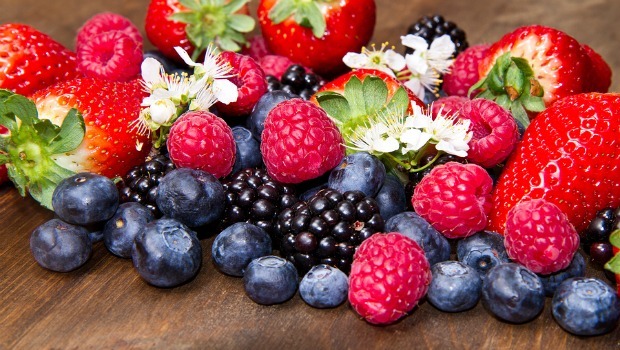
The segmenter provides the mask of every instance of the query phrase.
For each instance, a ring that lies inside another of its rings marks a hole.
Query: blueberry
[[[104,244],[111,253],[122,258],[131,258],[132,249],[136,235],[144,228],[146,224],[154,219],[153,212],[137,202],[128,202],[120,205],[112,218],[107,221],[102,231],[104,238]]]
[[[472,267],[477,270],[482,278],[492,268],[503,263],[510,262],[504,245],[503,236],[497,233],[490,231],[482,231],[465,238],[457,242],[457,259]]]
[[[341,304],[347,299],[348,293],[348,278],[346,274],[337,268],[323,264],[313,266],[300,282],[299,289],[301,298],[308,304],[316,308],[332,308]]]
[[[424,251],[427,258],[431,266],[439,262],[449,260],[450,256],[450,245],[447,239],[430,225],[427,221],[414,212],[403,212],[388,219],[385,224],[385,232],[398,232],[416,241]]]
[[[377,157],[365,152],[359,152],[345,156],[338,166],[337,166],[330,172],[328,180],[328,187],[337,190],[342,193],[355,190],[364,192],[366,196],[374,197],[379,191],[384,182],[386,175],[386,170],[384,165]]]
[[[397,214],[404,212],[407,207],[407,197],[405,192],[405,188],[398,178],[391,174],[388,174],[385,178],[384,183],[375,197],[375,199],[379,207],[381,215],[385,221]]]
[[[246,168],[256,168],[261,167],[263,163],[260,148],[260,143],[252,134],[249,130],[241,126],[236,126],[232,128],[233,135],[236,145],[236,155],[235,162],[232,169],[231,174],[235,174],[239,171]]]
[[[89,237],[88,230],[85,228],[67,223],[59,219],[54,218],[37,227],[32,233],[30,240],[30,246],[34,259],[43,267],[50,270],[60,272],[67,272],[76,269],[85,264],[91,255],[92,247],[92,243]]]
[[[60,182],[54,191],[52,197],[52,206],[55,213],[65,222],[77,225],[88,225],[107,220],[114,214],[119,204],[119,193],[113,181],[106,177],[101,175],[86,172],[77,174],[64,179]]]
[[[243,277],[245,292],[255,303],[266,305],[281,303],[291,298],[296,292],[298,285],[298,277],[296,268],[290,261],[276,256],[266,256],[252,260],[246,269]]]
[[[196,227],[208,224],[217,220],[222,216],[225,206],[225,192],[221,183],[212,175],[204,171],[185,168],[177,168],[166,174],[160,181],[158,187],[156,203],[161,212],[166,216],[177,220],[190,227]]]
[[[158,287],[174,287],[189,281],[197,274],[202,262],[202,249],[196,233],[180,222],[173,219],[164,218],[147,223],[144,228],[135,238],[132,254],[133,265],[141,276],[149,283]]]
[[[229,275],[241,277],[248,264],[254,259],[271,254],[271,246],[272,242],[268,233],[263,229],[251,224],[243,222],[239,222],[232,225],[223,230],[215,239],[212,246],[212,259],[216,267],[222,272]]]
[[[556,290],[559,285],[565,280],[572,277],[581,277],[585,276],[585,260],[582,254],[581,255],[578,251],[574,256],[569,266],[565,269],[549,275],[539,275],[544,288],[545,294],[548,297],[552,297]]]
[[[432,266],[432,280],[427,293],[427,297],[430,303],[438,309],[447,312],[461,312],[473,308],[477,303],[480,298],[482,286],[482,281],[477,271],[471,267],[461,262],[455,261],[443,261]]]
[[[261,140],[261,135],[264,128],[264,123],[268,114],[278,103],[297,97],[296,95],[280,90],[265,93],[259,100],[255,106],[248,120],[248,127],[257,140]]]
[[[553,297],[552,302],[552,313],[554,318],[563,329],[576,335],[587,336],[600,335],[609,332],[615,328],[620,317],[620,302],[616,293],[611,287],[597,278],[574,277],[568,279],[561,283]]]
[[[487,272],[486,278],[483,279],[482,294],[482,302],[485,308],[492,314],[502,320],[514,323],[524,323],[532,320],[542,311],[545,301],[544,289],[538,276],[526,268],[516,263],[505,263],[496,266]]]
[[[161,51],[155,50],[149,50],[145,52],[144,53],[143,58],[145,59],[149,57],[153,58],[160,62],[161,63],[163,67],[165,72],[170,73],[171,73],[175,70],[178,69],[177,65],[165,56]]]

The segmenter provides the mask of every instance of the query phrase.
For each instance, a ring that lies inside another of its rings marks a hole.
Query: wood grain
[[[196,279],[181,287],[170,289],[153,288],[142,281],[132,267],[131,261],[112,257],[101,243],[95,245],[92,257],[84,267],[69,273],[52,273],[38,266],[30,256],[29,235],[36,226],[51,218],[54,214],[40,207],[31,199],[21,198],[15,190],[5,184],[0,190],[0,349],[150,349],[154,348],[213,349],[333,348],[338,349],[430,348],[469,349],[576,348],[607,349],[620,348],[620,334],[618,330],[604,336],[589,338],[573,336],[561,330],[551,317],[549,298],[542,315],[532,322],[521,325],[508,324],[491,317],[481,305],[468,312],[456,314],[441,313],[425,302],[397,324],[384,327],[372,326],[358,318],[347,304],[331,310],[319,310],[308,307],[297,295],[287,303],[268,307],[257,305],[243,294],[242,280],[217,273],[210,259],[211,237],[202,241],[204,263]],[[466,30],[471,44],[495,41],[502,34],[524,24],[539,23],[562,29],[601,53],[616,73],[620,71],[620,58],[617,54],[620,40],[615,29],[620,2],[614,0],[480,1],[398,1],[378,0],[378,20],[373,42],[387,41],[399,47],[399,36],[422,14],[440,13]],[[114,11],[130,18],[143,28],[147,0],[64,1],[3,0],[0,22],[21,22],[33,25],[71,48],[77,30],[86,19],[100,11]],[[620,81],[614,76],[612,91],[620,91]],[[601,272],[590,268],[588,272],[602,278]]]

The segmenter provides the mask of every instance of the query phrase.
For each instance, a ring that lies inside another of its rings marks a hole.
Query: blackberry
[[[296,64],[289,66],[279,81],[276,76],[267,75],[266,79],[267,81],[268,91],[282,90],[289,93],[297,95],[307,100],[325,84],[325,81],[319,76],[311,72],[307,72],[303,66]]]
[[[363,241],[375,233],[384,230],[384,221],[380,214],[378,205],[374,199],[366,196],[360,191],[349,191],[342,193],[330,188],[326,188],[319,191],[305,202],[301,201],[280,213],[277,224],[277,234],[276,241],[280,243],[279,249],[282,256],[294,263],[300,275],[305,275],[314,265],[324,264],[336,267],[345,273],[349,273],[355,250]]]
[[[119,191],[121,203],[130,202],[136,202],[143,205],[152,211],[155,216],[159,217],[161,214],[156,204],[157,193],[157,189],[160,179],[166,174],[175,168],[174,164],[167,155],[158,153],[149,156],[143,164],[131,168],[117,185]]]
[[[611,244],[609,242],[609,237],[612,232],[617,229],[620,229],[620,207],[616,208],[609,207],[598,211],[595,217],[590,222],[586,230],[581,233],[582,241],[586,252],[589,252],[591,261],[597,265],[602,266],[613,256]]]
[[[279,212],[294,205],[298,200],[295,194],[295,188],[291,185],[282,184],[271,178],[265,169],[259,168],[246,168],[234,174],[223,183],[226,199],[226,207],[221,223],[221,228],[223,229],[237,222],[245,222],[253,224],[265,230],[271,237],[274,243],[275,226]]]
[[[446,34],[448,34],[455,45],[455,57],[469,46],[466,37],[466,33],[453,22],[445,20],[443,16],[437,14],[432,16],[424,16],[422,17],[408,28],[407,34],[411,34],[423,37],[430,46],[433,40]],[[407,47],[406,54],[413,53],[413,49]]]

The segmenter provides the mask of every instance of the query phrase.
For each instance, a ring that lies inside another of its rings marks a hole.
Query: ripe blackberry
[[[360,191],[348,191],[343,194],[330,188],[326,188],[316,193],[305,202],[301,201],[289,208],[282,211],[278,217],[276,241],[280,243],[280,254],[294,263],[300,275],[304,275],[313,266],[320,264],[330,265],[338,268],[344,272],[349,273],[355,250],[363,241],[375,233],[384,230],[384,221],[379,212],[379,207],[374,199],[366,196]]]
[[[167,155],[157,153],[148,157],[145,162],[130,169],[127,173],[117,185],[119,189],[120,199],[120,203],[129,202],[137,202],[143,205],[152,211],[155,216],[161,216],[156,204],[157,190],[160,179],[167,173],[175,168],[175,166]]]
[[[275,242],[274,235],[278,214],[283,210],[292,206],[298,202],[293,185],[282,184],[270,177],[265,169],[259,168],[246,168],[234,174],[223,183],[226,197],[226,209],[221,221],[222,229],[238,222],[248,222],[264,229],[272,238],[272,242]]]
[[[311,72],[307,72],[305,68],[300,65],[295,64],[290,66],[289,66],[279,81],[277,77],[270,75],[266,75],[267,87],[268,91],[282,90],[294,94],[298,95],[307,101],[326,82],[319,76]]]
[[[591,261],[597,265],[602,266],[613,256],[611,244],[609,242],[609,237],[612,232],[617,229],[620,229],[620,207],[616,208],[609,207],[598,211],[596,215],[589,224],[586,230],[581,233],[582,241],[586,252],[589,252]]]
[[[455,45],[455,57],[469,46],[467,41],[465,32],[453,22],[447,21],[440,15],[434,15],[432,16],[424,16],[422,17],[408,28],[407,34],[411,34],[419,36],[425,39],[429,45],[431,44],[434,39],[442,36],[448,34]],[[408,47],[406,53],[412,53],[414,50]]]

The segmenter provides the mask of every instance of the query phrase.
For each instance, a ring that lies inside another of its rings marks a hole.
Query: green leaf
[[[518,103],[513,103],[510,109],[510,111],[514,119],[518,122],[525,128],[527,128],[530,122],[527,113],[522,104]]]
[[[499,95],[501,96],[496,96],[494,100],[497,104],[501,106],[507,110],[510,110],[512,105],[512,101],[509,99],[507,95]]]
[[[620,254],[615,254],[604,266],[604,268],[608,270],[617,274],[620,274]]]
[[[233,0],[224,6],[224,7],[227,13],[231,14],[236,12],[249,2],[249,0]]]
[[[2,105],[0,109],[0,113],[3,115],[12,113],[14,116],[21,120],[22,123],[31,125],[38,121],[38,113],[35,104],[31,100],[21,95],[15,94],[8,97]]]
[[[22,197],[25,197],[27,192],[26,193],[28,181],[24,174],[11,163],[7,163],[6,166],[7,170],[7,174]]]
[[[250,32],[254,29],[255,23],[253,18],[249,16],[240,14],[234,14],[229,17],[228,24],[230,28],[236,31],[244,33]]]
[[[536,112],[540,112],[544,111],[546,107],[545,106],[544,100],[540,97],[538,97],[532,96],[528,94],[523,94],[519,100],[522,104],[525,109],[529,111]]]
[[[324,36],[326,28],[326,23],[325,19],[318,6],[315,2],[310,2],[305,4],[304,11],[305,17],[309,23],[309,25],[312,29],[313,35],[317,38],[321,38]]]
[[[326,112],[331,118],[341,123],[349,119],[349,117],[351,114],[351,109],[347,100],[344,96],[334,92],[325,92],[317,94],[317,100],[319,104]]]
[[[487,77],[486,83],[488,87],[488,90],[496,94],[501,94],[505,92],[504,88],[504,84],[503,75],[499,73],[498,66],[494,66]]]
[[[46,145],[52,142],[52,141],[57,135],[60,129],[59,127],[55,125],[48,119],[44,119],[35,124],[34,124],[33,128],[38,138],[42,141],[41,143]]]
[[[194,0],[178,0],[179,3],[185,7],[191,10],[197,11],[201,10],[202,6],[201,2]]]
[[[524,75],[525,77],[529,77],[534,76],[534,73],[531,67],[526,59],[519,57],[512,57],[512,60],[514,63]]]
[[[218,40],[218,45],[222,50],[227,51],[239,51],[241,48],[236,42],[231,39],[227,37],[220,37]]]
[[[483,78],[469,88],[467,95],[469,97],[475,91],[483,87],[486,81],[486,78]],[[484,91],[481,91],[476,97],[480,96]],[[485,91],[487,91],[486,89]]]
[[[364,79],[363,84],[363,94],[364,98],[365,108],[367,115],[372,115],[383,108],[386,104],[388,93],[387,85],[383,80],[377,77],[369,76]]]
[[[519,68],[515,65],[511,64],[507,70],[506,74],[505,83],[505,87],[510,96],[511,100],[515,100],[523,94],[525,87],[526,80],[523,74]],[[511,95],[510,89],[514,89],[513,92],[516,95]],[[526,82],[529,84],[529,81]]]
[[[71,109],[65,118],[56,137],[52,141],[47,149],[50,154],[57,154],[71,151],[77,148],[83,141],[85,133],[85,124],[82,115],[75,109]]]
[[[350,108],[351,112],[353,116],[366,115],[366,109],[365,107],[363,90],[361,81],[357,76],[352,76],[349,81],[345,84],[344,93],[344,98],[348,101]]]
[[[8,115],[2,114],[1,109],[2,109],[2,105],[0,105],[0,125],[2,125],[8,129],[9,131],[14,132],[18,129],[18,125],[16,121],[14,116],[12,114]]]
[[[273,8],[269,12],[268,16],[274,24],[278,24],[282,22],[294,14],[296,8],[294,0],[279,0]]]
[[[0,165],[5,164],[9,162],[10,162],[10,158],[8,154],[1,151],[0,152]]]
[[[614,247],[619,248],[620,248],[620,229],[616,229],[610,234],[609,241]]]
[[[401,113],[405,114],[409,106],[410,102],[409,97],[407,93],[403,87],[399,87],[395,94],[393,95],[391,100],[388,102],[387,109],[395,111]]]
[[[169,18],[170,19],[183,23],[190,24],[198,23],[200,20],[199,14],[195,12],[177,12],[170,15]]]

